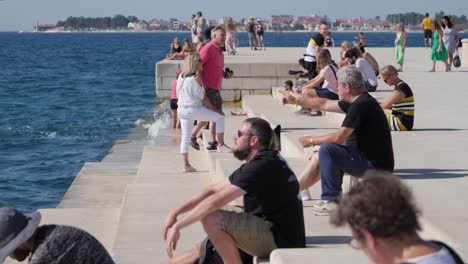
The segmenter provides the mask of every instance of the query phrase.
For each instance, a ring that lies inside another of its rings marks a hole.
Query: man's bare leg
[[[194,248],[178,256],[176,256],[167,260],[168,261],[163,262],[163,264],[193,264],[199,257],[199,255],[201,243],[197,243]]]
[[[202,122],[197,122],[197,124],[192,130],[192,137],[198,138],[201,133],[202,129],[208,124],[208,122],[200,121]]]
[[[212,139],[211,142],[217,141],[216,140],[216,126],[215,128],[216,122],[210,122],[210,126],[209,131],[210,129],[211,139]]]
[[[240,254],[235,242],[230,234],[226,233],[223,226],[223,221],[221,213],[219,211],[215,211],[205,217],[202,221],[203,226],[206,233],[207,233],[208,237],[213,244],[216,249],[223,260],[224,264],[242,264]]]
[[[301,191],[306,189],[318,182],[320,179],[319,157],[319,156],[318,152],[314,152],[311,158],[306,167],[301,173],[299,177],[299,181],[300,189]]]

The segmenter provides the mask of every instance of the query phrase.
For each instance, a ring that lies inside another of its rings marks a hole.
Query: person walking
[[[424,33],[424,40],[425,48],[431,47],[433,35],[432,29],[433,31],[433,20],[430,18],[429,13],[426,13],[425,18],[422,20],[421,25],[422,28]]]
[[[405,28],[403,24],[404,23],[398,23],[397,26],[397,30],[395,42],[395,51],[396,61],[399,66],[398,72],[399,70],[399,72],[403,71],[403,66],[405,53],[406,41],[406,35]]]
[[[448,63],[450,68],[453,62],[453,56],[458,43],[458,34],[457,29],[455,29],[450,17],[446,16],[444,16],[442,20],[443,36],[443,42],[445,47],[446,47],[448,54]]]
[[[447,61],[448,57],[448,54],[442,39],[443,33],[442,29],[440,25],[437,21],[434,21],[433,26],[434,26],[433,43],[432,49],[431,52],[431,59],[433,62],[432,69],[428,71],[431,72],[435,72],[436,61],[441,61],[444,63],[446,72],[451,71],[450,66],[449,66]]]
[[[257,18],[256,31],[258,43],[258,48],[261,50],[267,50],[265,49],[264,40],[264,28],[261,20]]]
[[[226,39],[225,44],[228,56],[229,55],[236,55],[237,51],[237,47],[238,39],[235,25],[232,18],[228,18],[226,24]]]

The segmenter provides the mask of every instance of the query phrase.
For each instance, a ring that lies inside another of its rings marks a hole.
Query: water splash
[[[153,115],[153,119],[151,123],[147,123],[143,120],[137,120],[138,125],[148,129],[147,139],[154,139],[158,136],[160,129],[162,129],[169,128],[171,123],[171,118],[169,105],[169,101],[164,101],[164,102],[158,105],[154,108]]]

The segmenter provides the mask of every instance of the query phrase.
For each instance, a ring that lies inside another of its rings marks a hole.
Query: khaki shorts
[[[206,94],[206,95],[213,106],[215,106],[215,108],[222,111],[222,99],[218,90],[208,88],[205,90]]]
[[[251,255],[261,257],[268,257],[273,250],[277,248],[272,231],[271,232],[272,223],[271,223],[251,214],[244,213],[242,208],[233,206],[225,206],[221,212],[223,218],[224,230],[232,236],[235,241],[238,248]]]

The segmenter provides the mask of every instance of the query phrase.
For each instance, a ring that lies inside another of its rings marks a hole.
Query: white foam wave
[[[169,107],[169,103],[170,102],[166,101],[155,107],[154,112],[154,122],[152,123],[141,124],[143,127],[148,128],[148,133],[147,138],[150,139],[155,139],[159,133],[160,129],[165,129],[170,127],[171,121],[170,111]]]

